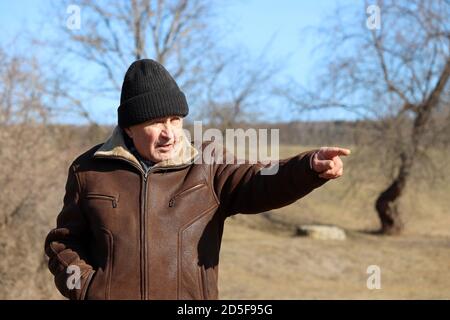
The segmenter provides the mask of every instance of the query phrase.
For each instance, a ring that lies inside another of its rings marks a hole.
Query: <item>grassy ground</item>
[[[307,239],[278,234],[273,234],[244,226],[236,218],[227,224],[221,258],[220,283],[221,299],[446,299],[450,298],[450,278],[449,274],[450,258],[450,239],[441,237],[408,236],[383,238],[358,232],[350,232],[346,241],[332,241]],[[366,284],[368,276],[367,269],[369,265],[378,265],[381,270],[381,289],[369,290]]]

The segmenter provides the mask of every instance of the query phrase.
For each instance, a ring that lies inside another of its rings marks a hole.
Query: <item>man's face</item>
[[[141,124],[135,125],[124,129],[133,141],[136,148],[140,155],[146,159],[157,163],[161,161],[173,158],[180,145],[182,134],[183,119],[179,116],[172,116],[168,117],[160,118],[145,122]]]

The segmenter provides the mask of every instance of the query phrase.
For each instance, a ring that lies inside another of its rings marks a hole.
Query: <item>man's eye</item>
[[[172,122],[176,122],[181,120],[180,119],[179,117],[174,117],[173,119],[172,117]]]

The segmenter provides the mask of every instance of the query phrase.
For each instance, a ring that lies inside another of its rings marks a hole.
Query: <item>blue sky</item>
[[[234,27],[225,40],[229,46],[239,45],[244,46],[253,55],[259,55],[271,38],[273,42],[265,55],[270,59],[276,61],[282,59],[286,66],[282,74],[293,78],[303,85],[307,86],[309,82],[313,80],[315,63],[312,49],[318,44],[317,39],[305,38],[301,31],[307,27],[317,27],[333,9],[337,5],[337,1],[325,0],[306,1],[294,0],[243,0],[230,2],[220,14],[217,24],[227,26],[231,23]],[[45,18],[41,15],[51,3],[50,1],[20,0],[13,1],[0,1],[0,29],[2,34],[0,42],[10,41],[11,36],[19,34],[22,29],[35,30]],[[111,99],[100,99],[88,102],[96,105],[95,119],[102,123],[112,123],[115,119],[115,112],[118,102]],[[308,120],[345,119],[350,119],[351,115],[340,112],[332,114],[317,112],[306,115]],[[290,110],[281,106],[268,120],[278,121],[276,120],[288,121],[296,117]],[[339,1],[339,3],[360,5],[360,1],[352,0]],[[43,35],[52,30],[39,30]],[[20,44],[16,43],[15,50],[20,50]]]

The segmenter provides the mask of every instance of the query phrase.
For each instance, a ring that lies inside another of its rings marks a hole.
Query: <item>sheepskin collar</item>
[[[124,138],[124,131],[118,126],[116,126],[111,135],[101,147],[94,153],[94,157],[109,158],[118,158],[127,160],[133,162],[140,168],[144,169],[138,160],[127,147]],[[191,144],[183,131],[181,145],[175,157],[171,159],[165,160],[155,164],[154,167],[164,168],[177,167],[183,165],[192,163],[194,159],[198,154],[198,150],[193,146]]]

